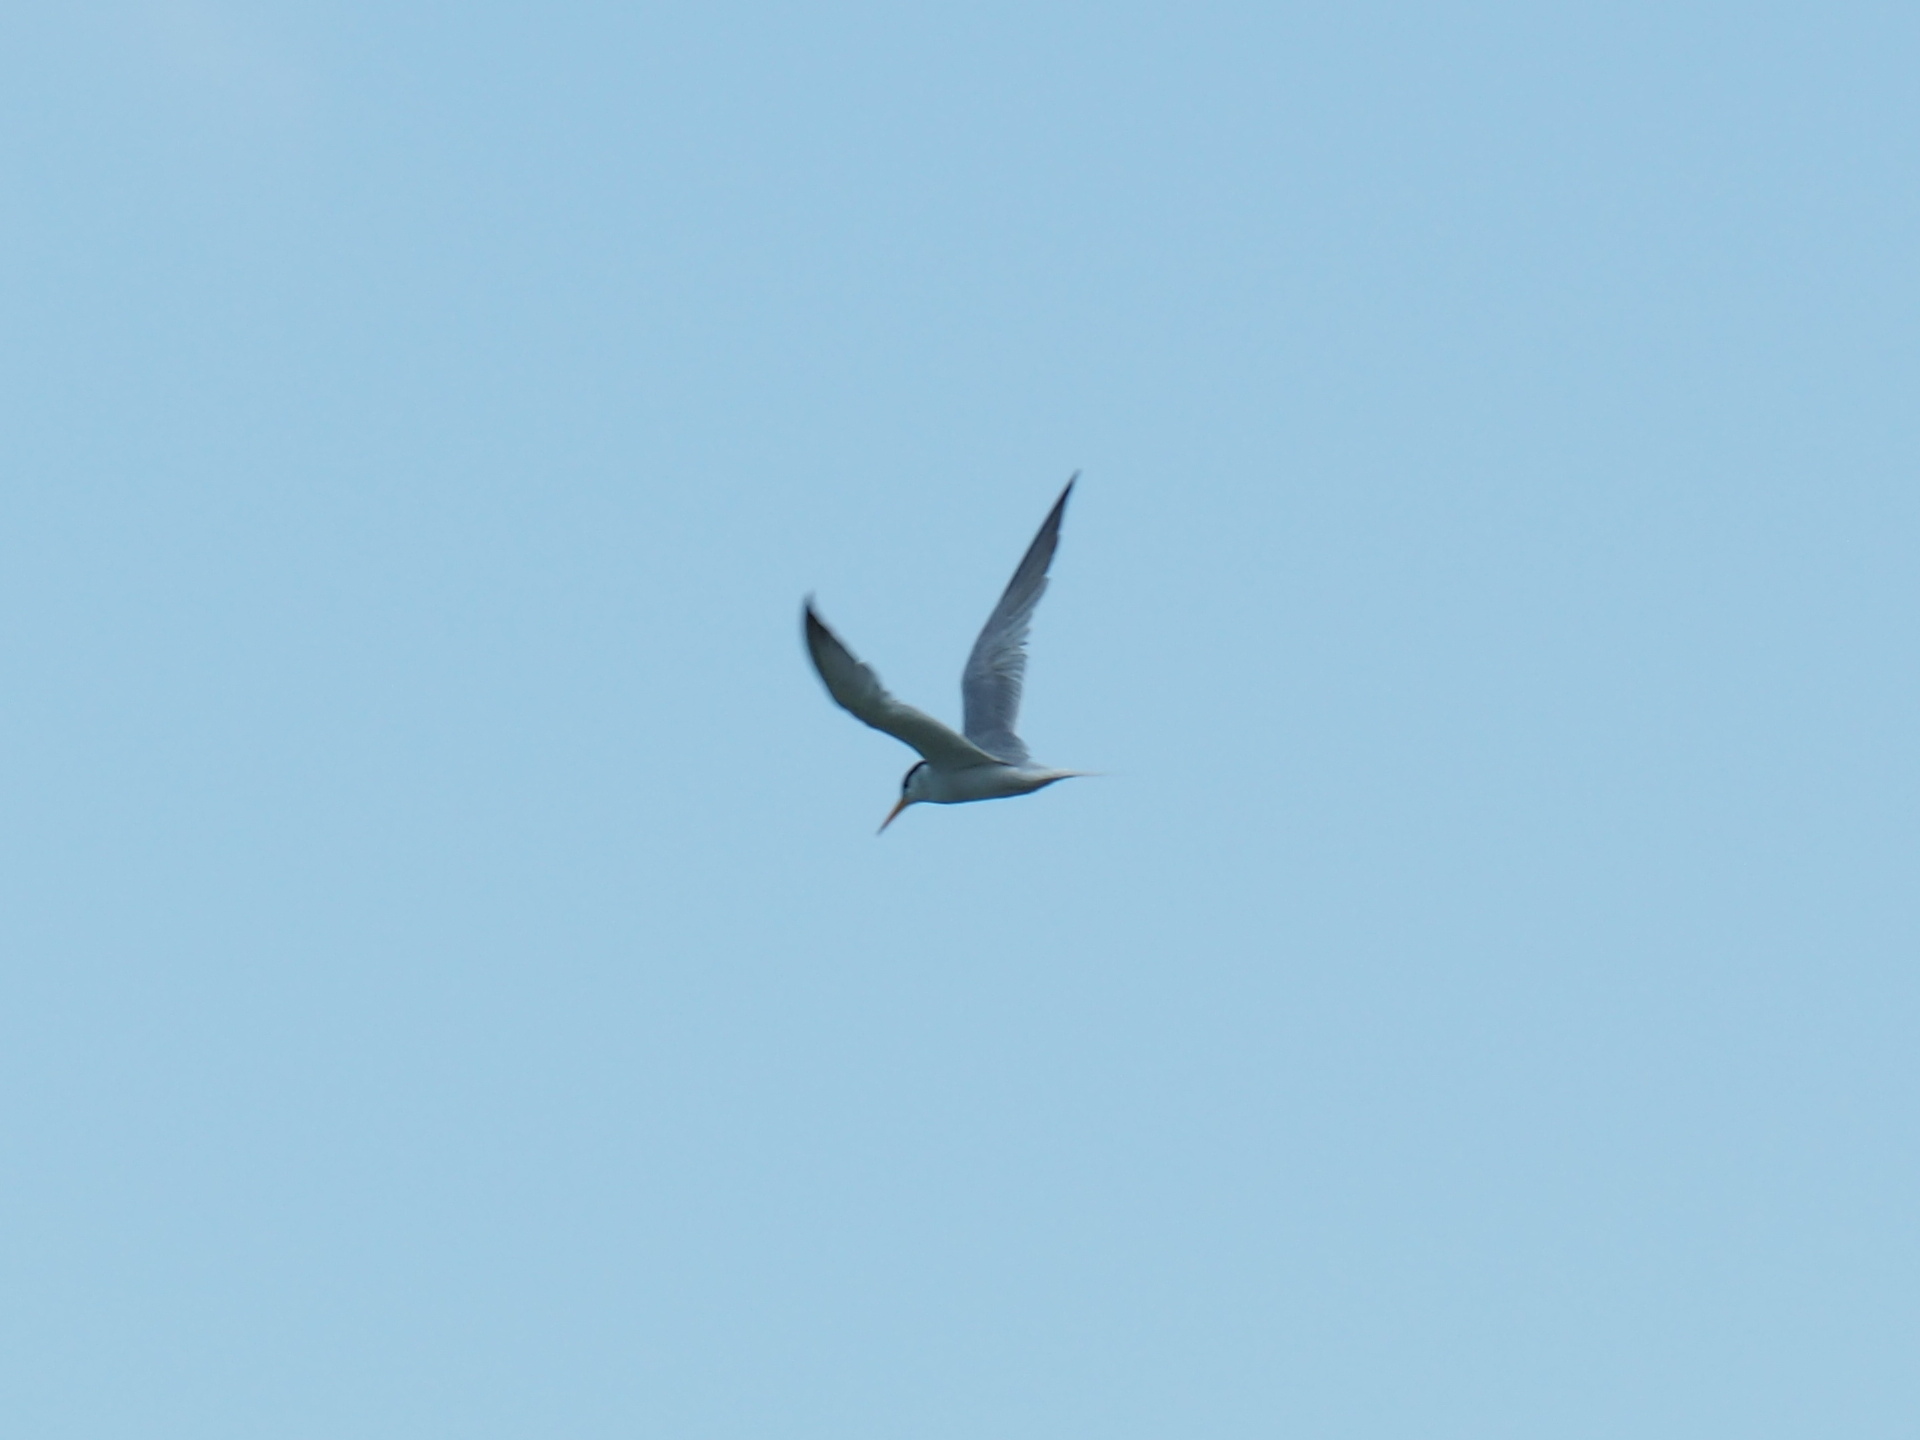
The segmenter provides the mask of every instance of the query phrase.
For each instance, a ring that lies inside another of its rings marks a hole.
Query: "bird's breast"
[[[1001,764],[997,765],[979,765],[956,770],[930,769],[926,782],[928,792],[925,798],[934,803],[949,804],[1008,797],[1030,793],[1059,778],[1058,773],[1027,767]]]

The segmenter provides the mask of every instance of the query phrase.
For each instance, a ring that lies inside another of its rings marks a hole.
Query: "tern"
[[[1048,514],[977,639],[962,674],[964,734],[891,696],[871,668],[858,660],[819,618],[810,595],[803,605],[805,642],[814,667],[832,699],[862,722],[907,744],[922,756],[904,775],[899,798],[879,829],[882,833],[905,808],[915,803],[953,804],[1023,795],[1086,772],[1051,769],[1030,763],[1028,748],[1015,732],[1027,658],[1025,646],[1033,613],[1048,584],[1047,571],[1056,549],[1064,511],[1078,475],[1076,471]]]

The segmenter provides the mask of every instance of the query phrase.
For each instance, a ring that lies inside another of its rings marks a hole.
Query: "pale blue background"
[[[80,0],[10,9],[0,31],[0,488],[0,1407],[22,1437],[396,1437],[1903,1437],[1920,1433],[1919,831],[1920,11],[1897,4],[955,6]],[[915,811],[874,840],[910,754],[827,704],[797,638],[804,592],[904,697],[953,718],[964,650],[1061,483],[1085,468],[1037,628],[1024,727],[1041,760],[1110,773],[1011,803]]]

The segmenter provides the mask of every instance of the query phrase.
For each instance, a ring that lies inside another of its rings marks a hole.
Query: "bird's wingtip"
[[[823,647],[844,649],[844,645],[820,617],[813,606],[810,594],[803,608],[803,639],[808,649],[817,656]]]

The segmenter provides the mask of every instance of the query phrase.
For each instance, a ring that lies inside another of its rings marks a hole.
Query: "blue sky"
[[[1920,1307],[1916,842],[1920,21],[1895,5],[667,6],[84,0],[11,15],[0,50],[0,434],[0,1217],[6,1410],[37,1437],[1616,1437],[1911,1436]],[[953,720],[965,649],[1060,485],[1084,470],[1034,635],[1023,729],[1040,761],[1106,773],[1014,802],[915,810],[874,838],[912,754],[831,707],[799,647],[804,593],[902,697]]]

